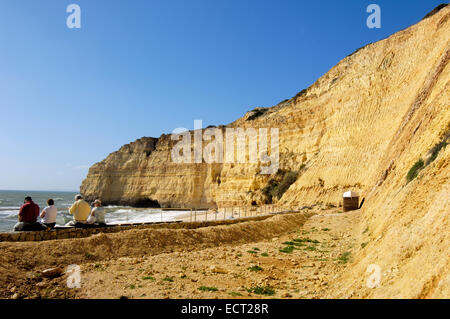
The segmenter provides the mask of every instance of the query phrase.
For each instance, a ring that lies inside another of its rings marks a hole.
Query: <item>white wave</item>
[[[155,210],[137,211],[131,210],[121,209],[114,212],[105,215],[105,219],[108,224],[138,223],[156,222],[167,221],[171,221],[176,220],[177,217],[182,215],[186,213],[185,211],[164,211],[161,216],[161,211]],[[124,214],[127,210],[129,214]]]
[[[0,211],[11,210],[18,210],[16,211],[20,210],[20,207],[18,206],[6,206],[4,207],[0,207]]]
[[[4,211],[0,212],[0,219],[17,218],[19,212],[17,211]]]

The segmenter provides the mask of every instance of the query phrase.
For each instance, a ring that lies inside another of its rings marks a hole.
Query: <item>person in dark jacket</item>
[[[27,231],[42,230],[45,228],[37,221],[38,215],[39,217],[40,210],[38,205],[34,203],[31,197],[27,196],[24,201],[24,203],[20,209],[18,217],[18,223],[14,227],[14,231]]]

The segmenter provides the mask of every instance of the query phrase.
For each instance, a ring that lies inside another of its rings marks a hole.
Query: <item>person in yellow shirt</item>
[[[69,208],[69,213],[73,216],[73,220],[66,224],[66,226],[77,226],[77,224],[86,224],[87,219],[89,216],[91,212],[91,208],[89,204],[85,201],[84,202],[83,196],[79,194],[75,196],[75,201],[73,205]]]

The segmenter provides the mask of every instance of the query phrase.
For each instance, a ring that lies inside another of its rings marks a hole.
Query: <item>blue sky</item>
[[[365,44],[377,41],[417,22],[442,1],[383,0],[361,1],[290,1],[236,0],[218,1],[70,0],[0,0],[0,189],[53,190],[77,190],[87,173],[87,168],[121,146],[143,136],[157,137],[178,127],[193,128],[193,119],[202,119],[204,126],[229,123],[255,107],[274,105],[307,87],[344,57]],[[66,6],[76,2],[81,8],[81,29],[68,29],[66,25]],[[382,29],[368,29],[366,7],[373,2],[381,6]]]

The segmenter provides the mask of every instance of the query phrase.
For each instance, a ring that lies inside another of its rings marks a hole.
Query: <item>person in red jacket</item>
[[[40,211],[40,209],[38,205],[34,203],[31,197],[27,196],[24,201],[24,203],[20,209],[18,217],[19,222],[14,226],[14,231],[25,231],[42,230],[43,228],[41,224],[37,221]]]

